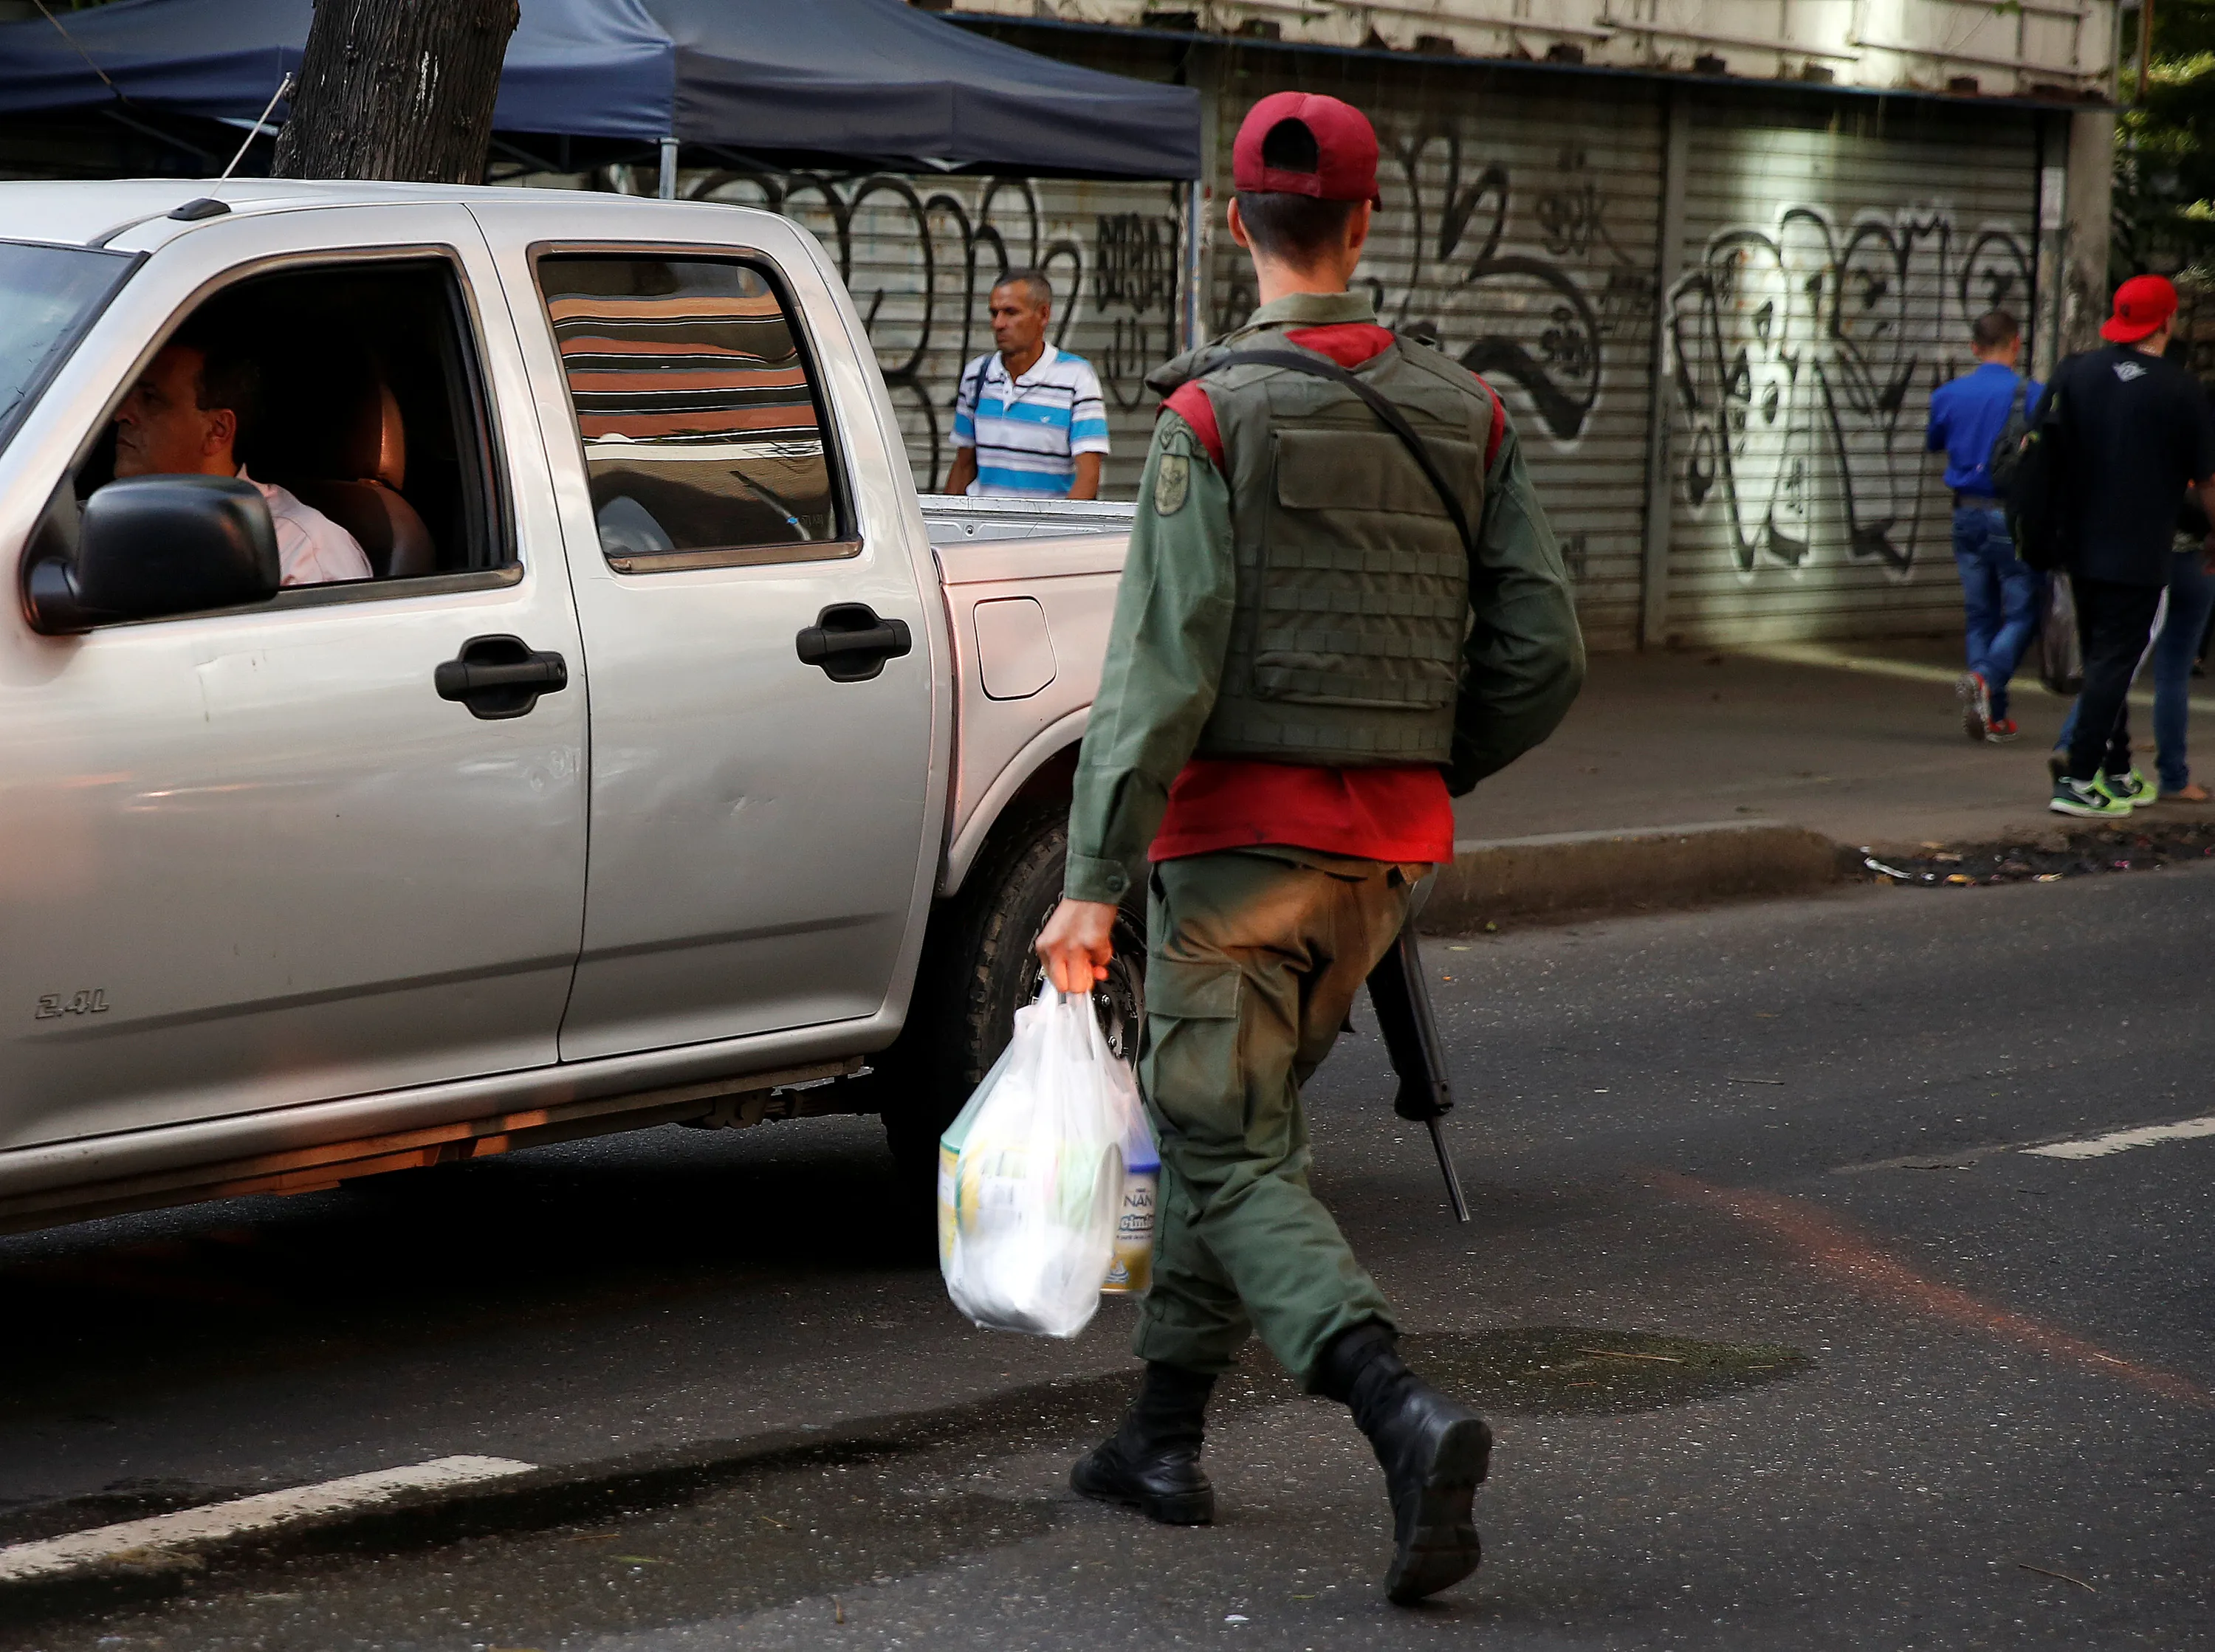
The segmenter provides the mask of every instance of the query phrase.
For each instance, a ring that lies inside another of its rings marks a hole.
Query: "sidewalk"
[[[1790,645],[1740,653],[1686,652],[1595,657],[1580,700],[1552,739],[1457,804],[1459,836],[1479,842],[1553,834],[1727,823],[1779,822],[1807,828],[1841,845],[1889,847],[2034,836],[2066,823],[2045,808],[2052,787],[2045,762],[2069,705],[2028,677],[2016,678],[2012,710],[2023,736],[2009,746],[1977,745],[1965,737],[1952,684],[1961,670],[1958,643],[1936,639],[1893,644]],[[2195,777],[2215,790],[2215,680],[2196,681],[2193,704]],[[2152,777],[2151,695],[2133,696],[2132,727],[2143,769]],[[2157,805],[2142,818],[2180,821],[2215,818],[2215,805]]]
[[[2069,702],[2019,678],[2011,708],[2023,735],[2004,747],[1970,742],[1961,729],[1957,643],[1935,640],[1883,645],[1789,645],[1731,653],[1693,652],[1598,657],[1579,702],[1553,739],[1458,802],[1456,863],[1442,871],[1424,922],[1437,933],[1466,933],[1500,921],[1559,918],[1707,904],[1715,900],[1808,893],[1858,868],[1862,845],[1881,853],[2002,841],[2061,847],[2054,835],[2085,823],[2051,814],[2047,757]],[[2191,701],[2201,734],[2202,778],[2215,777],[2215,682]],[[2215,821],[2215,805],[2156,805],[2124,828]],[[2132,725],[2143,768],[2151,776],[2151,694],[2132,696]]]

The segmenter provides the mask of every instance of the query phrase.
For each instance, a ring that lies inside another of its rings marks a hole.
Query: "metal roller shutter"
[[[917,486],[929,490],[942,482],[952,458],[953,401],[965,362],[993,347],[985,304],[992,282],[1006,267],[1037,267],[1056,290],[1052,342],[1089,360],[1103,383],[1114,449],[1102,474],[1107,497],[1132,498],[1150,431],[1157,401],[1144,389],[1144,374],[1176,352],[1181,219],[1180,187],[1167,182],[924,177],[893,174],[842,179],[801,174],[686,174],[685,195],[775,210],[807,227],[833,255],[868,329],[903,428]]]
[[[1514,423],[1540,499],[1563,545],[1592,647],[1633,647],[1639,618],[1656,243],[1660,206],[1661,122],[1659,89],[1626,78],[1531,77],[1461,65],[1424,65],[1255,51],[1238,52],[1226,66],[1218,104],[1218,202],[1229,191],[1229,159],[1238,122],[1258,98],[1286,87],[1339,95],[1366,112],[1380,134],[1383,206],[1359,278],[1374,282],[1386,325],[1433,335],[1499,390]],[[1207,312],[1216,333],[1238,323],[1253,306],[1250,266],[1221,228],[1218,203]]]
[[[1874,100],[1746,99],[1695,105],[1681,272],[1666,297],[1672,373],[1667,634],[1689,643],[1744,643],[1930,634],[1959,629],[1960,604],[1950,551],[1950,499],[1923,440],[1930,389],[1972,365],[1967,332],[1974,317],[1997,304],[2030,320],[2038,178],[2032,116],[2016,109],[1962,111]]]

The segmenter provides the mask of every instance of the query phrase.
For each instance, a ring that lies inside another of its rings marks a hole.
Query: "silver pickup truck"
[[[826,1111],[881,1112],[894,1153],[927,1186],[936,1134],[994,1055],[1035,976],[1028,946],[1059,890],[1068,791],[1126,541],[1129,507],[918,498],[869,338],[812,237],[781,217],[727,207],[540,192],[273,181],[0,185],[0,549],[18,580],[0,642],[0,1230],[233,1194],[322,1190],[353,1178],[668,1122],[722,1126]],[[220,362],[240,414],[238,476],[116,473],[118,407],[173,338]],[[373,578],[283,586],[270,499],[317,510],[359,542]],[[1137,981],[1121,972],[1102,996],[1112,1027],[1135,1025]]]

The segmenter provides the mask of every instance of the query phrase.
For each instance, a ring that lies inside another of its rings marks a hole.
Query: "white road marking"
[[[2100,1157],[2146,1145],[2215,1135],[2215,1115],[2170,1124],[2132,1128],[2087,1137],[2053,1141],[1992,1143],[1945,1151],[1934,1151],[1879,1161],[1867,1161],[1835,1166],[1831,1173],[1845,1175],[1893,1170],[1939,1171],[1967,1170],[1993,1156],[2011,1153],[2028,1153],[2065,1159],[2083,1159]]]
[[[189,1544],[282,1525],[390,1499],[399,1493],[460,1486],[532,1472],[537,1465],[500,1458],[463,1455],[443,1458],[407,1467],[376,1472],[78,1532],[51,1539],[0,1547],[0,1583],[20,1582],[85,1568],[120,1555],[135,1561],[158,1558]]]
[[[2082,1159],[2096,1158],[2160,1142],[2215,1135],[2215,1115],[2166,1125],[2151,1126],[2111,1132],[2096,1136],[2028,1147],[2021,1150],[2026,1153],[2064,1159]]]

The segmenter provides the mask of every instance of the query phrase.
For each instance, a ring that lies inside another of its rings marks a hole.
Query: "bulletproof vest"
[[[1219,693],[1195,754],[1345,768],[1445,763],[1450,756],[1470,605],[1467,550],[1443,500],[1407,449],[1352,389],[1291,370],[1253,364],[1210,365],[1239,348],[1296,349],[1274,329],[1252,329],[1178,358],[1148,378],[1162,394],[1204,374],[1219,431],[1230,492],[1236,572],[1236,609]],[[1355,370],[1398,408],[1458,493],[1469,523],[1482,519],[1484,456],[1494,408],[1488,391],[1471,374],[1421,346],[1401,340]]]

